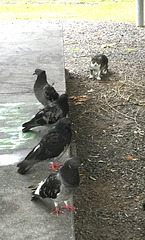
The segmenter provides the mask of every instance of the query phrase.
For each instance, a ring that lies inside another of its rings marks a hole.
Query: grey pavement
[[[60,94],[66,91],[64,72],[63,44],[62,31],[62,27],[60,23],[54,24],[52,21],[6,21],[0,23],[0,71],[1,75],[0,82],[0,131],[1,135],[0,142],[0,168],[1,184],[0,188],[1,210],[1,221],[0,225],[1,233],[1,240],[31,240],[35,239],[44,240],[64,240],[75,239],[74,234],[74,219],[73,213],[64,210],[64,214],[58,216],[49,214],[54,210],[54,204],[50,199],[31,202],[31,193],[28,186],[39,182],[48,176],[49,172],[49,165],[47,161],[40,163],[33,167],[31,171],[25,175],[18,175],[16,164],[23,159],[26,155],[38,142],[45,133],[47,128],[39,128],[29,133],[22,133],[21,124],[26,121],[42,107],[33,94],[33,86],[36,76],[32,75],[36,68],[41,68],[46,70],[49,82],[53,85]],[[69,150],[60,161],[64,162],[69,155]],[[72,198],[70,203],[72,205]]]

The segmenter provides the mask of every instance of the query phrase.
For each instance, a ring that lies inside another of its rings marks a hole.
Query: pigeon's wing
[[[68,138],[68,136],[63,135],[61,132],[56,129],[51,129],[48,134],[43,137],[43,138],[37,146],[27,155],[26,160],[31,161],[33,158],[36,163],[47,159],[56,160],[60,158],[64,153],[68,147],[70,143],[70,138]]]
[[[36,88],[35,91],[35,95],[37,99],[42,105],[47,106],[48,104],[48,102],[45,97],[43,89],[40,89]]]
[[[59,173],[53,173],[51,174],[50,174],[43,184],[39,190],[39,195],[43,198],[48,198],[46,197],[54,199],[58,197],[56,196],[60,193],[61,183],[61,182],[59,178]],[[35,194],[37,194],[37,190],[36,189]]]
[[[47,79],[45,71],[42,71],[37,77],[37,78],[34,85],[34,93],[38,101],[45,106],[47,106],[48,103],[46,97],[45,99],[45,94],[44,89],[47,84]]]
[[[57,146],[56,144],[60,143],[60,145],[61,145],[60,141],[62,140],[58,133],[57,132],[53,132],[55,133],[52,133],[45,135],[42,139],[30,152],[26,157],[24,161],[27,160],[27,161],[32,160],[41,161],[46,159],[49,158],[53,157],[53,155],[56,155],[54,147],[57,148]],[[18,166],[22,163],[20,163],[16,166],[20,167]]]
[[[48,124],[53,124],[57,122],[57,121],[63,117],[63,113],[61,109],[57,104],[58,103],[54,102],[50,109],[50,106],[48,111],[47,107],[45,113],[45,117],[47,120]]]
[[[23,129],[22,130],[23,132],[27,132],[32,128],[38,126],[39,126],[36,121],[35,117],[33,118],[29,121],[22,124]]]
[[[37,124],[39,124],[39,126],[44,126],[50,123],[51,111],[51,107],[47,107],[43,109],[37,113],[35,117],[36,119]]]
[[[56,123],[59,119],[63,117],[63,114],[61,109],[57,104],[55,101],[54,103],[50,104],[46,107],[40,111],[35,115],[35,120],[37,124],[37,125],[42,126],[50,124],[52,124]]]
[[[48,123],[46,124],[53,124],[57,122],[59,120],[64,117],[68,114],[69,108],[68,102],[65,98],[63,102],[62,99],[60,104],[59,99],[60,98],[62,97],[60,95],[59,98],[55,101],[51,102],[47,107],[43,109],[44,111],[43,115],[43,119]]]
[[[33,118],[29,121],[24,123],[24,124],[21,126],[25,128],[22,129],[23,132],[27,132],[28,131],[32,128],[39,126],[45,126],[47,125],[56,123],[59,119],[63,117],[63,113],[61,109],[57,104],[58,103],[52,104],[54,105],[49,105],[41,110],[36,114],[34,118]]]
[[[52,129],[54,130],[50,130],[50,132],[42,138],[42,139],[37,146],[33,148],[33,149],[26,157],[22,162],[17,165],[18,168],[19,166],[18,172],[21,174],[23,174],[27,172],[32,166],[38,162],[48,159],[58,158],[63,155],[63,154],[66,150],[68,146],[65,136],[63,136],[61,132],[60,132],[56,129]]]
[[[21,126],[25,128],[21,130],[24,132],[26,132],[30,130],[31,128],[39,126],[43,126],[47,125],[48,120],[49,122],[48,116],[46,120],[45,113],[45,109],[43,109],[37,113],[34,118],[33,118],[29,121],[24,123],[24,124]]]
[[[44,90],[44,95],[46,100],[51,102],[57,100],[59,96],[59,95],[55,89],[54,87],[47,83],[47,86],[46,84],[43,90]]]
[[[17,166],[19,169],[18,168],[18,173],[23,174],[24,174],[35,164],[40,161],[42,161],[38,159],[38,157],[42,150],[42,148],[40,144],[40,142],[38,145],[33,148],[23,161],[17,164]]]
[[[68,144],[66,137],[59,131],[54,129],[48,136],[45,141],[46,141],[46,146],[45,148],[43,144],[43,150],[40,152],[44,152],[42,153],[45,158],[52,158],[57,157],[63,152],[65,148]],[[39,154],[39,159],[41,159],[41,154]]]

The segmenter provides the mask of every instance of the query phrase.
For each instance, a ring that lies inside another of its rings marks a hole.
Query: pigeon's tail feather
[[[18,173],[23,175],[24,174],[29,170],[28,168],[24,168],[20,167],[17,171],[18,171]]]
[[[21,130],[24,132],[27,132],[28,131],[32,128],[37,126],[38,124],[36,122],[35,118],[34,118],[29,121],[23,124],[22,127],[25,127]]]
[[[31,201],[34,201],[40,199],[40,196],[36,195],[35,196],[35,191],[31,193]]]
[[[35,192],[39,185],[39,184],[35,185],[32,185],[27,188],[30,188],[32,192],[31,191],[32,196],[31,197],[31,201],[36,200],[40,197],[37,195],[35,195]]]
[[[35,164],[32,162],[31,163],[29,162],[25,159],[25,160],[18,164],[17,166],[19,169],[18,168],[18,173],[23,175],[24,174]]]
[[[44,184],[45,180],[42,180],[39,184],[35,185],[32,185],[27,188],[30,188],[32,191],[32,196],[31,201],[34,200],[38,199],[40,196],[39,192],[41,188],[42,185]]]
[[[32,185],[27,188],[29,188],[35,192],[36,189],[38,188],[39,184],[35,184],[37,185]]]

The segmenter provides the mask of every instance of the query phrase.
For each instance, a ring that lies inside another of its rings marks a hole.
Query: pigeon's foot
[[[56,205],[55,211],[54,211],[50,214],[57,214],[58,215],[60,213],[64,213],[60,210],[59,209]]]
[[[71,210],[75,213],[75,211],[74,207],[67,205],[62,207],[63,208],[64,208],[68,210],[68,211]]]
[[[53,163],[51,164],[49,169],[55,171],[57,171],[59,166],[63,166],[61,165],[63,164]]]

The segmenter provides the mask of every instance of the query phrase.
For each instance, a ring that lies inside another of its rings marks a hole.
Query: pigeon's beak
[[[35,71],[33,74],[34,75],[36,75]]]

